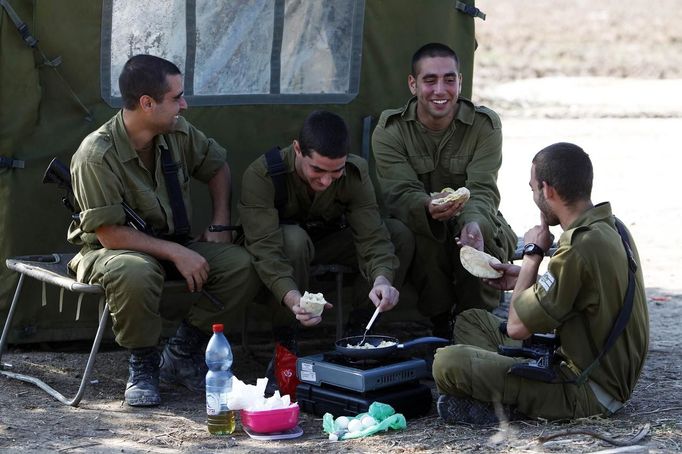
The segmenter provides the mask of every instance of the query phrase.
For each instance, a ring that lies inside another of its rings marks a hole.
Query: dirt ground
[[[530,1],[505,2],[482,0],[476,3],[488,15],[485,22],[477,21],[478,46],[473,99],[497,110],[503,118],[505,163],[500,173],[501,209],[520,235],[538,219],[527,185],[530,159],[538,149],[558,140],[575,141],[589,152],[595,164],[594,201],[610,200],[638,242],[647,285],[651,330],[649,356],[635,393],[623,410],[610,419],[594,418],[564,422],[526,421],[485,428],[443,425],[433,409],[426,417],[409,420],[407,429],[358,440],[331,443],[322,431],[321,419],[302,413],[300,424],[305,434],[297,440],[270,442],[253,440],[240,430],[227,437],[210,436],[206,430],[204,397],[175,388],[162,388],[163,405],[150,409],[132,409],[121,402],[127,376],[127,353],[110,347],[98,355],[92,378],[79,408],[62,405],[34,386],[0,377],[0,452],[79,452],[98,453],[131,452],[175,453],[232,451],[239,452],[457,452],[506,453],[551,452],[682,452],[682,368],[681,353],[682,283],[678,269],[682,255],[673,228],[682,224],[682,205],[675,198],[676,165],[679,147],[676,132],[682,129],[682,102],[669,102],[677,95],[672,91],[660,96],[648,96],[662,85],[682,87],[682,28],[682,11],[675,0]],[[2,360],[16,365],[17,372],[33,371],[58,388],[75,393],[81,378],[76,376],[86,358],[84,346],[69,346],[72,353],[39,350],[12,347]],[[265,337],[253,336],[251,355],[235,347],[235,374],[248,381],[262,373],[273,349]],[[301,347],[305,355],[330,347],[318,339],[334,337],[322,328],[309,332]],[[649,433],[633,447],[618,447],[584,432],[622,439],[635,436],[643,429]],[[426,333],[423,325],[395,322],[391,328],[405,338]],[[541,436],[573,432],[542,444]],[[656,188],[654,198],[642,188]],[[635,83],[636,91],[620,82]]]

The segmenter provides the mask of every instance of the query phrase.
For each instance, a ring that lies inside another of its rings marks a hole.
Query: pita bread
[[[440,192],[443,193],[447,193],[447,195],[439,198],[433,199],[430,204],[437,205],[441,205],[453,201],[457,201],[462,200],[463,204],[470,199],[470,191],[465,187],[461,187],[456,190],[446,187]],[[431,192],[431,196],[434,196],[440,193],[432,193]]]
[[[490,266],[490,262],[497,263],[497,264],[501,263],[498,259],[486,253],[469,246],[463,246],[460,250],[460,260],[463,266],[468,272],[477,277],[495,279],[500,277],[504,274],[500,271],[496,270]]]
[[[310,293],[306,291],[302,297],[301,296],[299,306],[308,312],[316,316],[320,316],[322,314],[324,307],[327,302],[324,298],[322,293]]]

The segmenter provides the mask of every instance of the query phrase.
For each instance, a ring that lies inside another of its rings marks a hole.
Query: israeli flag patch
[[[555,282],[555,278],[548,270],[546,273],[539,278],[538,283],[544,290],[547,294]]]

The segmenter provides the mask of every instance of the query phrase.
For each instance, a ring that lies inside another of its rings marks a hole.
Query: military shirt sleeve
[[[537,333],[548,332],[556,328],[575,312],[576,301],[585,280],[590,278],[585,276],[587,266],[577,252],[568,246],[557,250],[549,262],[547,272],[541,276],[535,284],[521,293],[514,303],[514,307],[519,318],[530,332]]]
[[[274,186],[270,176],[260,166],[260,159],[247,168],[242,178],[242,185],[239,204],[238,208],[245,235],[245,246],[254,258],[253,263],[255,269],[264,285],[272,292],[279,303],[288,291],[298,289],[294,276],[294,270],[284,252],[284,243],[277,210],[274,206]]]
[[[186,143],[184,148],[188,152],[186,156],[190,167],[190,174],[195,178],[205,183],[209,181],[222,166],[226,161],[226,150],[213,139],[208,137],[201,131],[184,120],[178,127],[181,131],[186,131]]]
[[[491,238],[495,232],[484,231],[493,225],[495,216],[498,210],[500,199],[499,190],[497,186],[497,176],[502,163],[502,134],[499,120],[495,121],[496,115],[491,119],[487,116],[477,114],[476,121],[484,122],[480,128],[474,128],[476,132],[475,137],[468,137],[467,142],[474,140],[472,158],[466,167],[466,187],[471,191],[471,198],[465,205],[457,220],[459,230],[467,223],[476,222],[481,226],[485,238]],[[462,123],[457,127],[466,127]]]
[[[348,197],[346,214],[348,222],[352,230],[357,251],[360,269],[365,277],[372,282],[381,275],[393,282],[394,274],[399,265],[389,233],[380,216],[374,190],[365,160],[353,159],[352,164],[347,165],[347,175],[344,177],[348,183],[348,187],[343,191]]]
[[[93,233],[97,228],[107,225],[125,225],[125,214],[121,205],[124,189],[121,181],[106,163],[100,153],[92,153],[87,150],[80,150],[74,156],[71,168],[73,190],[80,207],[80,230],[87,233]],[[95,140],[88,140],[81,146],[88,149],[99,146]]]
[[[372,138],[372,146],[375,159],[378,180],[383,197],[390,214],[403,222],[415,233],[428,236],[432,236],[440,240],[444,240],[446,231],[444,224],[440,222],[431,222],[425,204],[429,196],[408,158],[408,145],[401,135],[397,125],[390,125],[384,112],[374,132]]]

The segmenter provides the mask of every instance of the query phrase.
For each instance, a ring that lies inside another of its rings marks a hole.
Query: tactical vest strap
[[[175,236],[183,236],[190,234],[190,227],[187,213],[178,178],[178,170],[181,164],[173,162],[170,150],[164,146],[160,146],[161,150],[161,155],[162,169],[166,184],[171,206],[173,218]]]
[[[282,159],[279,146],[275,146],[265,153],[265,156],[267,164],[267,171],[273,182],[275,193],[274,203],[280,218],[282,217],[283,211],[288,199],[286,184],[286,167]]]

